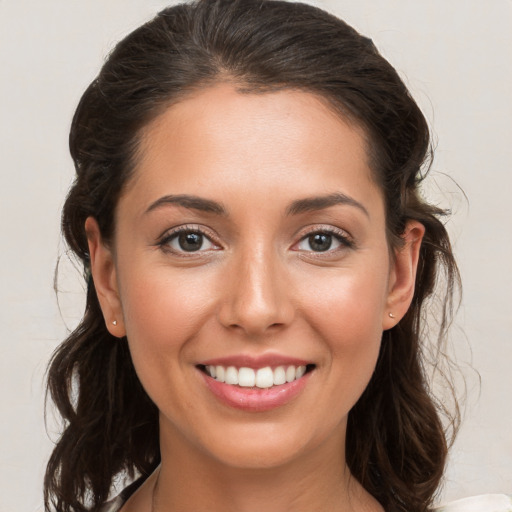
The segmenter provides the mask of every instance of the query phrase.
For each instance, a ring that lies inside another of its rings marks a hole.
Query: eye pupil
[[[313,251],[321,252],[329,250],[331,246],[332,242],[332,235],[327,234],[323,233],[317,233],[308,237],[309,244]]]
[[[203,236],[199,233],[187,232],[185,233],[180,233],[178,239],[179,245],[181,249],[188,252],[192,252],[201,249],[203,242]]]

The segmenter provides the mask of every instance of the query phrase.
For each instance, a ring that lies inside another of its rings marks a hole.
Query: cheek
[[[126,269],[130,274],[137,277],[122,281],[126,286],[122,287],[122,304],[127,336],[133,361],[141,380],[156,379],[160,373],[167,374],[169,368],[180,364],[187,359],[178,357],[192,348],[194,337],[209,318],[208,312],[212,303],[211,288],[207,276],[200,273],[173,272],[169,269],[163,268],[146,272],[140,269]]]
[[[121,293],[123,310],[128,332],[136,333],[142,329],[146,334],[160,338],[174,339],[181,330],[186,331],[202,317],[211,300],[211,280],[206,272],[177,272],[172,269],[159,268],[146,271],[138,269],[131,270],[127,269],[134,277],[120,281],[127,285],[122,287]],[[172,327],[172,333],[168,330]]]
[[[382,321],[383,313],[386,307],[388,280],[387,269],[383,266],[379,266],[373,269],[363,267],[359,269],[355,268],[338,269],[330,275],[318,273],[307,279],[302,278],[301,294],[303,298],[303,309],[310,323],[320,331],[325,331],[340,339],[340,345],[349,345],[354,344],[355,349],[361,345],[368,336],[382,333]]]
[[[382,320],[386,305],[387,291],[387,273],[383,267],[374,271],[357,271],[353,269],[338,274],[335,279],[324,280],[319,278],[315,279],[315,293],[308,293],[309,297],[304,309],[308,325],[314,329],[328,358],[324,363],[332,369],[330,375],[332,390],[338,395],[346,398],[340,402],[353,405],[363,392],[373,373],[379,353],[382,335]]]

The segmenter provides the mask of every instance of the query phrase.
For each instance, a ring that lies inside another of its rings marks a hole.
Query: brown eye
[[[200,250],[203,244],[203,236],[199,233],[194,233],[190,232],[188,233],[180,233],[178,236],[177,241],[180,248],[181,249],[187,252],[191,252]]]
[[[309,245],[313,251],[318,252],[322,252],[326,251],[330,249],[332,244],[332,235],[324,233],[318,233],[311,235],[307,238]]]
[[[344,239],[341,235],[324,231],[318,231],[320,232],[315,232],[308,235],[301,240],[298,245],[298,250],[312,252],[325,252],[337,249],[343,245],[349,245],[348,241]]]
[[[216,248],[215,244],[205,235],[199,231],[191,230],[186,230],[172,233],[162,241],[161,245],[170,249],[176,253],[189,253],[206,251]]]

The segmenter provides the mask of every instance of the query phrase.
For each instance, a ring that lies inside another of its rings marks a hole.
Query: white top
[[[462,499],[442,505],[433,509],[433,512],[512,512],[512,496],[503,494],[486,494]],[[123,505],[125,501],[121,496],[104,505],[100,512],[118,512]]]
[[[440,506],[434,509],[435,512],[512,512],[512,496],[501,494],[485,494],[482,495],[466,498],[451,502]]]

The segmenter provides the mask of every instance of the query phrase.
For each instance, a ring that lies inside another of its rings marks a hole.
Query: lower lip
[[[262,389],[254,388],[247,388],[231,385],[218,381],[201,371],[204,380],[207,386],[212,393],[225,404],[234,408],[254,412],[260,412],[272,410],[282,406],[293,400],[296,396],[300,394],[308,382],[311,372],[306,373],[303,377],[289,383]]]

